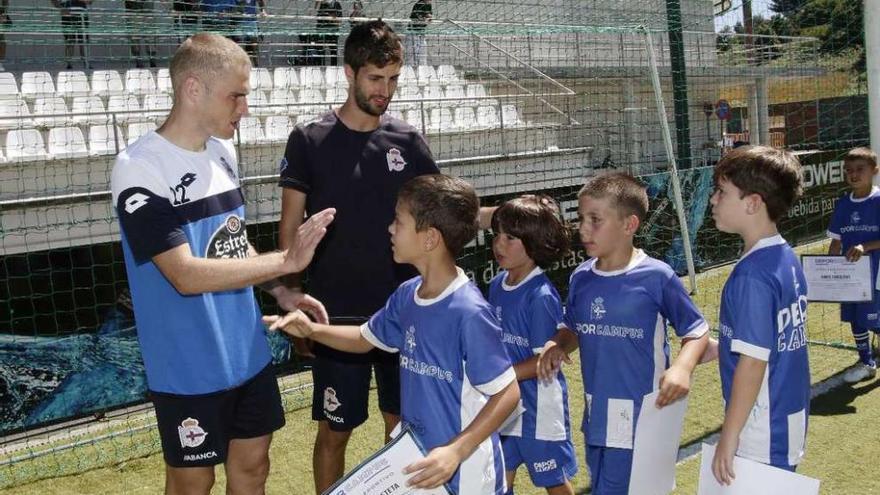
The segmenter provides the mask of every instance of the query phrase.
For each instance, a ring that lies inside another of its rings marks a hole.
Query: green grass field
[[[95,440],[97,434],[86,434],[79,438],[85,445],[27,461],[0,467],[0,486],[18,485],[2,490],[0,494],[51,494],[162,493],[164,468],[154,428],[121,435],[108,440]],[[798,472],[823,480],[822,494],[880,493],[880,480],[871,470],[874,459],[880,458],[880,393],[880,379],[852,386],[844,386],[813,401],[806,459]],[[286,426],[276,434],[271,451],[272,465],[268,493],[312,494],[311,448],[316,429],[308,408],[303,407],[311,390],[306,389],[285,395],[288,413]],[[682,441],[683,446],[718,431],[723,418],[717,362],[698,367],[695,374]],[[814,304],[808,309],[810,338],[815,341],[847,343],[850,331],[838,323],[836,305]],[[840,371],[854,362],[856,354],[851,350],[823,345],[810,345],[812,380],[816,383]],[[373,395],[371,419],[355,432],[349,447],[348,462],[350,467],[379,448],[382,440],[382,424]],[[717,297],[731,267],[723,267],[700,275],[698,292],[694,297],[713,326],[717,316]],[[570,408],[573,425],[579,425],[584,405],[577,356],[574,364],[566,369],[570,390]],[[678,488],[675,493],[696,494],[699,460],[698,456],[679,465],[677,470]],[[573,435],[579,458],[580,471],[574,481],[579,493],[588,490],[589,478],[584,460],[583,435],[576,431]],[[531,487],[526,471],[518,474],[517,494],[545,493]],[[146,417],[118,426],[123,429],[151,424],[152,417]],[[298,376],[284,379],[282,388],[301,385],[305,378]],[[214,493],[225,492],[223,473],[219,469]],[[825,245],[807,246],[806,251],[821,252]],[[34,445],[29,450],[38,451],[47,447]]]

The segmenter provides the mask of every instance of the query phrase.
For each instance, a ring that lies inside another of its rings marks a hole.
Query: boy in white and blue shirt
[[[263,319],[273,329],[281,329],[297,337],[308,337],[330,347],[349,352],[367,352],[375,347],[400,354],[401,396],[401,423],[412,430],[416,438],[429,452],[426,458],[407,466],[406,472],[415,474],[409,481],[412,488],[435,488],[445,483],[453,493],[464,495],[504,494],[506,490],[503,457],[497,430],[516,408],[520,397],[515,374],[501,341],[501,331],[490,307],[476,287],[455,263],[455,257],[476,234],[479,203],[472,186],[459,179],[437,174],[420,176],[409,181],[400,189],[394,221],[389,228],[395,261],[414,265],[421,275],[403,283],[391,296],[385,305],[362,326],[335,326],[314,324],[301,312]]]
[[[490,283],[488,299],[502,325],[502,340],[513,364],[521,392],[523,411],[500,431],[507,475],[508,494],[512,495],[517,468],[524,463],[534,485],[546,488],[549,495],[574,495],[574,490],[570,481],[577,472],[577,462],[570,434],[567,384],[561,372],[547,381],[538,381],[536,373],[536,364],[542,344],[554,335],[563,315],[560,297],[543,270],[564,256],[570,244],[569,236],[556,204],[551,198],[541,195],[526,195],[504,202],[492,216],[493,250],[498,266],[503,269]]]
[[[634,433],[644,395],[660,390],[656,407],[663,407],[688,394],[691,374],[708,345],[708,326],[676,275],[668,265],[652,258],[633,246],[633,237],[647,213],[648,201],[644,187],[629,175],[617,173],[595,178],[586,184],[579,194],[579,236],[590,258],[571,274],[565,317],[559,331],[545,344],[537,367],[540,378],[550,377],[573,349],[579,348],[586,400],[582,429],[586,437],[588,465],[590,469],[592,493],[599,495],[628,494]],[[682,340],[681,352],[671,366],[667,336],[667,320]]]
[[[856,148],[847,153],[844,159],[844,174],[851,191],[839,198],[826,234],[831,240],[828,255],[845,255],[848,260],[856,261],[863,255],[870,253],[871,280],[876,280],[880,258],[880,190],[872,184],[878,171],[876,154],[868,148]],[[870,332],[880,332],[880,291],[874,289],[871,301],[856,303],[843,303],[840,308],[841,320],[850,324],[859,356],[859,362],[844,374],[844,380],[850,384],[876,376],[876,365],[870,346]]]
[[[810,379],[806,335],[807,286],[798,258],[778,232],[776,222],[784,216],[801,191],[800,163],[789,153],[763,145],[734,149],[717,164],[714,174],[716,189],[711,198],[713,216],[719,231],[739,234],[744,242],[745,253],[734,268],[722,292],[719,329],[719,363],[725,409],[725,417],[712,466],[715,477],[721,484],[730,484],[734,480],[733,463],[735,455],[780,468],[793,471],[804,455],[810,396]]]

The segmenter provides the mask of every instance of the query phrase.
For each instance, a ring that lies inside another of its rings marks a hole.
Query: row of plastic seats
[[[20,89],[13,73],[7,72],[0,73],[0,98],[14,98],[20,96],[27,99],[50,96],[59,96],[63,98],[92,95],[103,96],[126,93],[141,96],[158,93],[172,93],[172,87],[168,69],[159,69],[154,72],[147,69],[130,69],[121,74],[114,70],[96,70],[88,74],[82,71],[60,71],[55,78],[47,71],[22,72]],[[250,75],[251,90],[294,89],[300,88],[309,89],[344,88],[348,85],[342,66],[324,67],[278,67],[271,72],[266,68],[253,68]],[[399,81],[400,86],[415,85],[447,85],[464,83],[451,65],[442,65],[436,68],[432,66],[403,66]]]
[[[408,110],[400,116],[416,129],[424,129],[428,132],[445,132],[492,129],[503,127],[508,128],[522,127],[526,125],[515,106],[511,104],[502,105],[500,119],[497,107],[486,105],[476,107],[466,106],[458,107],[453,110],[449,108],[434,108],[425,114],[420,110]]]
[[[295,125],[304,124],[312,121],[320,117],[321,112],[306,112],[293,117],[276,115],[266,117],[264,124],[261,119],[256,117],[245,117],[240,120],[238,130],[238,138],[242,144],[254,144],[286,142]]]
[[[485,99],[481,101],[474,101],[473,104],[487,103],[492,105],[497,104],[496,100],[486,100],[487,94],[485,87],[480,84],[471,84],[467,85],[449,85],[444,89],[437,86],[425,86],[423,91],[416,87],[406,86],[399,88],[395,96],[396,102],[392,100],[392,107],[397,107],[403,110],[410,108],[415,108],[423,105],[427,107],[456,106],[467,103],[467,99]],[[404,103],[398,100],[437,100],[446,99],[450,101],[429,101],[422,103],[411,101]]]
[[[171,93],[171,84],[167,69],[158,69],[156,76],[148,69],[129,69],[123,76],[115,70],[96,70],[89,75],[81,71],[63,71],[58,73],[55,80],[49,72],[22,72],[20,90],[13,73],[0,72],[0,98],[25,98],[30,100],[40,97],[58,96],[64,98],[93,95],[104,97],[116,94],[128,94],[140,96],[159,93]]]
[[[6,134],[5,155],[1,160],[12,162],[21,162],[56,159],[63,159],[103,155],[114,155],[143,135],[156,128],[156,124],[148,122],[129,123],[124,134],[122,127],[109,125],[95,125],[88,127],[88,143],[81,128],[77,127],[59,127],[49,129],[45,142],[42,131],[32,128],[11,130]]]
[[[0,129],[11,129],[32,126],[57,126],[69,124],[81,125],[106,123],[111,121],[111,115],[115,115],[116,121],[120,123],[135,121],[149,121],[163,118],[172,106],[171,96],[166,94],[153,94],[144,96],[142,105],[136,95],[109,95],[106,106],[99,96],[77,96],[73,98],[69,107],[64,99],[58,96],[40,97],[33,101],[31,110],[25,100],[21,99],[0,100]]]

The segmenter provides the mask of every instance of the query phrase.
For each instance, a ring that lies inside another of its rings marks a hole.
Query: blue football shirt
[[[667,337],[667,321],[671,323],[680,338],[699,338],[708,331],[708,326],[673,270],[667,265],[638,250],[630,264],[621,270],[610,272],[598,270],[595,258],[584,262],[571,274],[564,326],[578,334],[582,373],[586,397],[586,408],[582,425],[588,445],[631,449],[637,420],[643,397],[658,389],[660,378],[669,365],[669,345]]]
[[[768,363],[755,405],[741,433],[737,455],[775,466],[793,466],[799,463],[804,453],[810,396],[810,379],[806,335],[807,286],[799,259],[780,235],[761,240],[738,261],[723,288],[720,313],[719,364],[723,397],[726,405],[730,399],[734,373],[740,357],[745,355]]]
[[[417,294],[422,277],[416,277],[403,283],[361,329],[363,337],[382,350],[400,353],[401,395],[401,419],[403,424],[411,428],[424,447],[429,450],[447,444],[470,424],[490,398],[517,379],[501,341],[501,331],[490,307],[476,287],[459,268],[457,278],[435,299],[422,299]],[[497,432],[486,439],[462,464],[449,483],[453,493],[464,495],[503,494],[505,490],[503,457]]]

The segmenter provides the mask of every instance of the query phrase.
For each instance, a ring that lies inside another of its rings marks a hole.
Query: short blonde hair
[[[187,77],[196,76],[206,83],[224,74],[234,67],[250,63],[247,53],[238,45],[230,39],[220,35],[209,33],[197,33],[186,40],[178,47],[170,63],[169,71],[173,89],[176,94]]]

